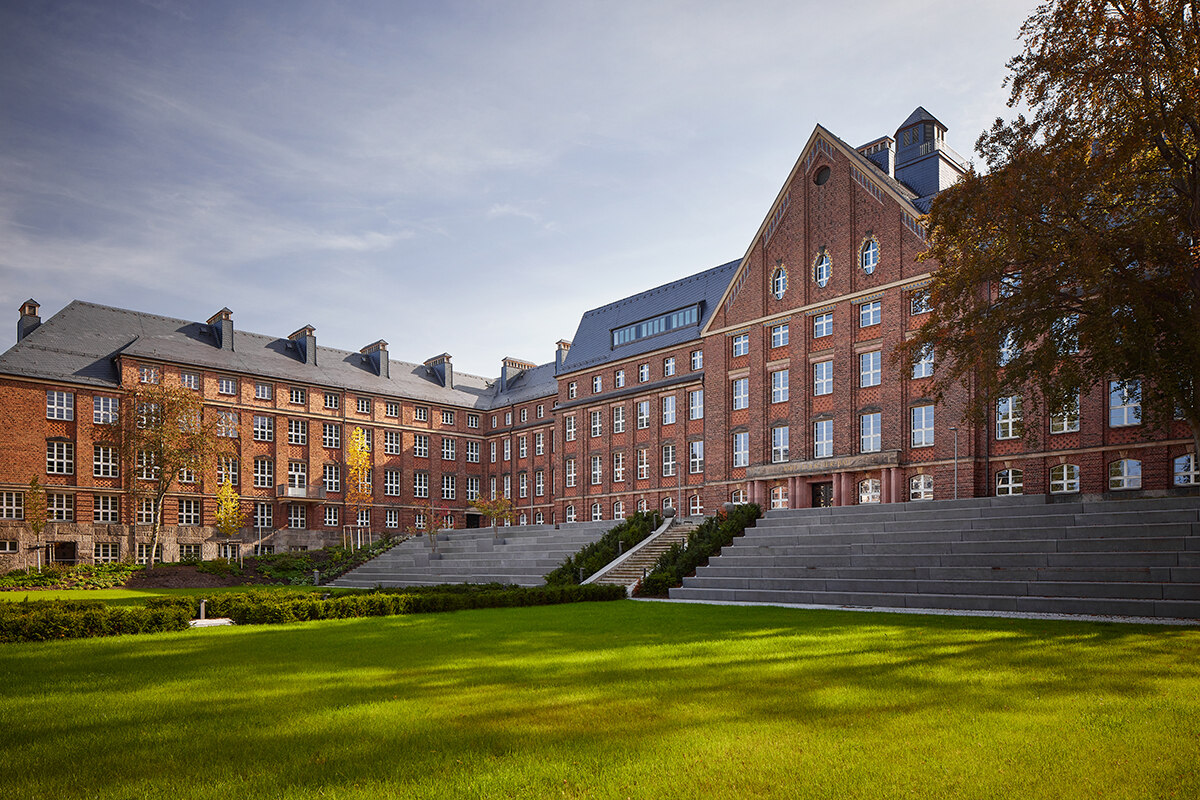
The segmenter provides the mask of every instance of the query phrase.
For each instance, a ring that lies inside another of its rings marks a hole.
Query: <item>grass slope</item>
[[[0,647],[0,759],[0,797],[377,798],[515,797],[660,798],[769,797],[1155,798],[1200,796],[1200,630],[1126,625],[620,602],[216,630]]]

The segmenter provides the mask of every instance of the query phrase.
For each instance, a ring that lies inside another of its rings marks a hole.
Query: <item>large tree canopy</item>
[[[1081,388],[1107,378],[1140,382],[1144,417],[1153,424],[1165,424],[1178,413],[1186,420],[1200,449],[1200,401],[1195,390],[1200,369],[1200,41],[1198,4],[1179,0],[1062,0],[1042,6],[1022,27],[1024,51],[1010,62],[1011,106],[1027,105],[1032,116],[997,122],[976,142],[987,171],[974,171],[935,198],[928,220],[930,247],[923,257],[941,264],[931,288],[934,311],[929,320],[901,352],[909,356],[932,346],[939,362],[938,394],[960,380],[977,382],[972,416],[979,418],[998,394],[1022,393],[1054,410],[1071,404]]]

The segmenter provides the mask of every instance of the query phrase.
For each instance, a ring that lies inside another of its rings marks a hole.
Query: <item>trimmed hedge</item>
[[[76,588],[97,589],[110,588],[124,585],[133,573],[145,568],[141,565],[121,562],[112,563],[88,564],[73,566],[47,565],[41,571],[22,569],[14,570],[0,577],[0,589],[20,589],[43,588],[68,589]]]
[[[547,585],[557,586],[579,584],[643,540],[662,524],[662,516],[655,512],[637,512],[607,532],[596,542],[586,545],[574,555],[567,558],[561,566],[544,576]],[[582,580],[579,570],[583,570]]]
[[[37,601],[17,603],[0,603],[0,642],[38,641],[184,630],[193,616],[183,608],[138,606],[110,606],[98,601]]]
[[[761,516],[761,508],[755,504],[744,504],[736,507],[726,515],[722,512],[716,516],[708,518],[702,525],[690,534],[685,545],[675,544],[659,558],[652,570],[635,589],[634,595],[645,597],[666,597],[670,588],[681,586],[684,577],[692,575],[698,567],[707,564],[709,558],[725,546],[731,544],[734,537],[742,535],[745,529]]]

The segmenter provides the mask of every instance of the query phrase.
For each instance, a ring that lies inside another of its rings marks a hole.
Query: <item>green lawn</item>
[[[307,798],[705,798],[1152,798],[1200,796],[1200,629],[645,603],[624,601],[261,627],[211,629],[172,634],[0,647],[0,797]]]

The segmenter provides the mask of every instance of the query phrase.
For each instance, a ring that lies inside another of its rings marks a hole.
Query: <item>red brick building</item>
[[[1009,493],[1194,492],[1199,479],[1186,425],[1155,431],[1142,424],[1136,392],[1110,375],[1082,392],[1077,412],[1054,417],[1025,414],[1020,398],[997,398],[986,426],[968,427],[961,420],[969,386],[936,405],[930,396],[933,359],[900,367],[890,356],[927,312],[925,289],[936,265],[915,259],[925,248],[920,219],[934,195],[961,175],[963,160],[944,144],[945,127],[920,108],[892,135],[854,149],[818,125],[740,259],[587,311],[572,342],[559,341],[555,363],[540,365],[506,357],[497,379],[455,373],[448,353],[417,363],[392,361],[382,339],[354,352],[318,346],[314,327],[304,326],[286,338],[236,331],[228,308],[202,324],[75,301],[43,324],[33,300],[21,307],[17,344],[0,358],[0,570],[30,562],[33,544],[24,517],[25,490],[34,475],[49,488],[50,523],[39,555],[69,562],[145,557],[149,512],[129,496],[105,425],[129,388],[147,380],[190,387],[224,417],[237,457],[227,466],[253,524],[241,547],[302,548],[340,540],[347,526],[388,532],[431,522],[417,517],[432,503],[444,526],[480,524],[469,503],[482,494],[512,497],[519,525],[620,518],[639,509],[673,507],[690,514],[710,513],[723,502],[752,501],[775,507],[897,502]],[[164,558],[215,557],[230,550],[213,532],[215,478],[199,476],[178,486],[164,507]],[[344,449],[355,426],[368,431],[372,462],[372,504],[362,519],[346,519]]]

